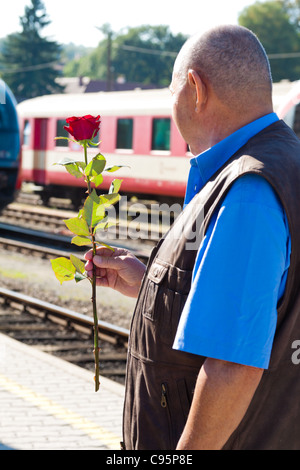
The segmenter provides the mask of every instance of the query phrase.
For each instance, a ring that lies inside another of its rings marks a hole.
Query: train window
[[[23,139],[23,145],[28,146],[29,146],[30,142],[31,130],[31,125],[29,121],[27,120],[26,119],[24,124]]]
[[[152,137],[152,150],[156,150],[169,151],[170,149],[170,130],[171,122],[170,118],[153,118]]]
[[[132,149],[133,135],[133,119],[123,118],[117,120],[117,143],[116,148],[119,149]]]
[[[66,126],[66,121],[62,119],[63,120],[57,120],[56,131],[56,136],[59,137],[70,137],[70,136],[66,130],[64,128],[65,124]],[[64,139],[60,139],[55,141],[57,147],[68,147],[69,143],[69,141]]]

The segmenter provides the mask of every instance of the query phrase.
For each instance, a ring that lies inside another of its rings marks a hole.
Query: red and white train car
[[[135,195],[154,196],[159,199],[172,198],[183,199],[189,170],[190,153],[171,118],[171,96],[168,88],[158,90],[139,90],[123,92],[48,95],[25,101],[18,105],[18,112],[22,122],[23,140],[22,181],[31,182],[38,186],[42,198],[45,202],[52,196],[71,198],[76,205],[80,202],[83,196],[82,179],[77,180],[66,172],[62,166],[54,165],[64,157],[78,160],[82,158],[82,148],[73,143],[63,140],[54,140],[58,136],[69,136],[63,127],[67,118],[72,116],[95,115],[101,114],[100,149],[90,148],[90,156],[100,151],[105,155],[109,166],[120,165],[127,167],[120,170],[117,177],[123,179],[122,193]],[[285,81],[274,85],[274,105],[277,112],[295,131],[300,137],[300,81],[292,83]],[[111,174],[106,174],[102,188],[107,190],[113,178]]]
[[[285,121],[295,132],[300,139],[300,79],[299,81],[293,82],[284,97],[278,104],[277,108],[277,112],[279,117],[285,120]]]
[[[82,180],[77,180],[66,172],[64,168],[55,164],[65,157],[82,159],[82,149],[75,144],[66,140],[55,140],[56,136],[68,136],[64,128],[66,118],[73,116],[96,115],[101,114],[100,148],[89,148],[90,156],[100,151],[106,158],[109,165],[123,165],[128,167],[118,171],[117,177],[123,179],[122,189],[123,193],[138,195],[149,195],[161,197],[183,198],[188,175],[190,155],[186,144],[181,137],[171,118],[171,97],[168,89],[152,90],[103,93],[47,95],[19,103],[18,112],[22,121],[23,137],[22,181],[35,183],[40,189],[42,198],[46,200],[53,195],[60,197],[71,197],[74,202],[81,198],[78,186],[82,185]],[[104,177],[103,189],[107,189],[112,179],[111,173]]]

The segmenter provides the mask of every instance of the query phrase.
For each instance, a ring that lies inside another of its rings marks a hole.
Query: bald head
[[[202,35],[196,35],[190,38],[184,45],[179,54],[175,64],[175,69],[180,79],[185,80],[189,69],[195,69],[199,74],[205,83],[209,83],[215,93],[222,102],[242,112],[250,104],[259,105],[262,101],[266,104],[272,102],[272,80],[269,62],[263,47],[255,35],[244,27],[228,25],[215,28]]]

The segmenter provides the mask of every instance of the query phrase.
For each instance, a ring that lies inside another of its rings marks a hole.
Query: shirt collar
[[[190,176],[188,182],[185,204],[189,202],[192,198],[207,182],[213,175],[217,171],[225,164],[228,159],[244,145],[248,142],[247,141],[268,126],[279,120],[279,119],[276,113],[271,113],[262,117],[241,128],[232,134],[209,149],[205,151],[196,157],[192,158],[190,162],[191,166]]]

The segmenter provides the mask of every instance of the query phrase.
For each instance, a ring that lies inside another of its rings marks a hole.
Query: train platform
[[[0,450],[119,450],[122,432],[122,422],[124,387],[105,378],[101,378],[100,390],[96,393],[94,389],[94,374],[50,355],[44,353],[0,334]]]

